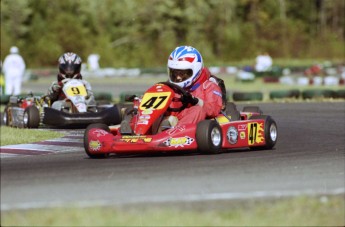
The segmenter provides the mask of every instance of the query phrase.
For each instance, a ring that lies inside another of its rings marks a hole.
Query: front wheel
[[[253,116],[249,119],[251,120],[256,119],[261,119],[265,120],[265,123],[264,132],[266,144],[263,146],[256,146],[250,147],[250,149],[255,150],[261,150],[272,149],[275,145],[277,141],[278,135],[278,130],[276,122],[269,116],[264,115],[261,115],[257,116]]]
[[[102,129],[108,132],[110,132],[110,131],[109,127],[105,124],[99,123],[94,123],[96,124],[91,124],[85,129],[84,136],[84,148],[86,153],[90,158],[95,159],[99,159],[108,157],[108,154],[94,154],[90,153],[89,148],[89,140],[88,135],[90,130],[95,128]]]
[[[199,122],[197,126],[196,137],[196,141],[198,145],[198,149],[201,153],[208,154],[216,154],[221,152],[222,140],[222,132],[221,128],[217,122],[213,120],[206,120]]]
[[[38,127],[40,123],[40,116],[39,111],[36,106],[30,106],[25,109],[23,118],[24,128],[38,128]]]

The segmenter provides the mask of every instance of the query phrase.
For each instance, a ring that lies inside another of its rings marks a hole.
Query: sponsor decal
[[[97,140],[90,140],[89,143],[89,149],[93,151],[99,151],[101,147],[101,143]]]
[[[218,96],[222,97],[222,94],[221,93],[217,91],[213,91],[214,94]]]
[[[144,119],[139,119],[137,123],[139,126],[139,124],[144,125],[148,125],[149,121]]]
[[[95,130],[91,133],[96,135],[96,137],[100,137],[105,135],[109,133],[108,132],[102,129],[97,129]]]
[[[138,124],[147,125],[149,122],[150,117],[151,119],[150,115],[140,115],[138,120],[137,123]]]
[[[245,124],[241,125],[238,125],[238,130],[241,131],[245,131],[247,129],[247,125]]]
[[[229,128],[227,132],[227,139],[230,144],[236,144],[238,140],[238,132],[236,128],[232,126],[230,127]]]
[[[141,136],[122,136],[122,138],[120,140],[124,142],[130,143],[134,143],[141,142],[148,143],[152,141],[152,138],[151,137]]]
[[[165,131],[166,132],[170,135],[172,135],[176,133],[185,131],[185,127],[184,125],[182,126],[176,126],[172,128]]]
[[[141,114],[144,115],[149,115],[153,113],[153,110],[151,109],[146,109],[142,111]]]
[[[194,139],[188,136],[184,136],[186,137],[170,138],[163,142],[166,146],[173,147],[184,147],[186,145],[191,145],[194,141]]]
[[[138,117],[140,118],[138,119],[150,119],[150,115],[142,115]]]
[[[264,141],[264,134],[263,123],[260,123],[254,122],[252,123],[248,123],[248,143],[249,145],[258,144],[262,144]]]
[[[240,132],[240,137],[241,139],[245,139],[246,137],[246,136],[245,132],[241,131],[243,132]]]

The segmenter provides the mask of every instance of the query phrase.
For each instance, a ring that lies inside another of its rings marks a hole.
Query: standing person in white
[[[264,52],[256,57],[256,61],[255,70],[258,72],[263,72],[271,70],[272,65],[273,63],[272,59],[268,53],[266,52]]]
[[[99,63],[100,56],[97,54],[90,54],[88,57],[88,64],[89,68],[91,71],[95,71],[99,69],[100,68]]]
[[[10,49],[10,53],[5,59],[3,65],[3,71],[5,78],[5,94],[8,95],[19,95],[21,92],[21,88],[22,82],[26,67],[25,63],[23,59],[19,54],[19,50],[16,46],[12,46]]]

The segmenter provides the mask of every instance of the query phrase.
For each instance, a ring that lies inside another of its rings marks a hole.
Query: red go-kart
[[[156,152],[190,151],[211,154],[219,153],[225,150],[236,148],[244,148],[248,147],[255,150],[272,149],[275,145],[277,141],[277,126],[275,121],[269,116],[263,114],[259,107],[255,106],[247,106],[240,112],[233,103],[228,102],[225,111],[223,111],[215,118],[203,120],[197,124],[189,124],[176,126],[165,130],[160,130],[162,121],[167,114],[176,111],[180,111],[188,106],[188,103],[183,103],[184,97],[188,92],[173,84],[168,82],[160,82],[148,89],[141,98],[137,97],[133,98],[133,106],[126,109],[123,118],[131,122],[130,127],[130,133],[123,133],[121,129],[121,125],[108,126],[104,124],[91,124],[86,128],[84,136],[84,147],[87,154],[90,158],[104,158],[109,156],[109,154],[136,154]],[[177,108],[170,108],[172,102],[180,102],[181,105]]]

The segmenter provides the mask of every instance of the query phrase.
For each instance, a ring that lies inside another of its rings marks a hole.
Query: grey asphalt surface
[[[185,154],[147,156],[137,157],[115,157],[107,159],[95,160],[89,159],[81,147],[79,152],[71,153],[44,155],[29,157],[19,157],[1,160],[1,209],[44,207],[70,204],[89,205],[116,205],[157,202],[221,201],[238,198],[247,199],[262,197],[276,197],[306,194],[343,194],[345,189],[345,157],[345,102],[328,102],[316,103],[266,103],[258,104],[265,113],[270,115],[276,120],[278,127],[278,141],[274,150],[250,151],[245,149],[233,150],[217,155],[207,155]],[[243,104],[239,104],[237,108],[242,109]]]

